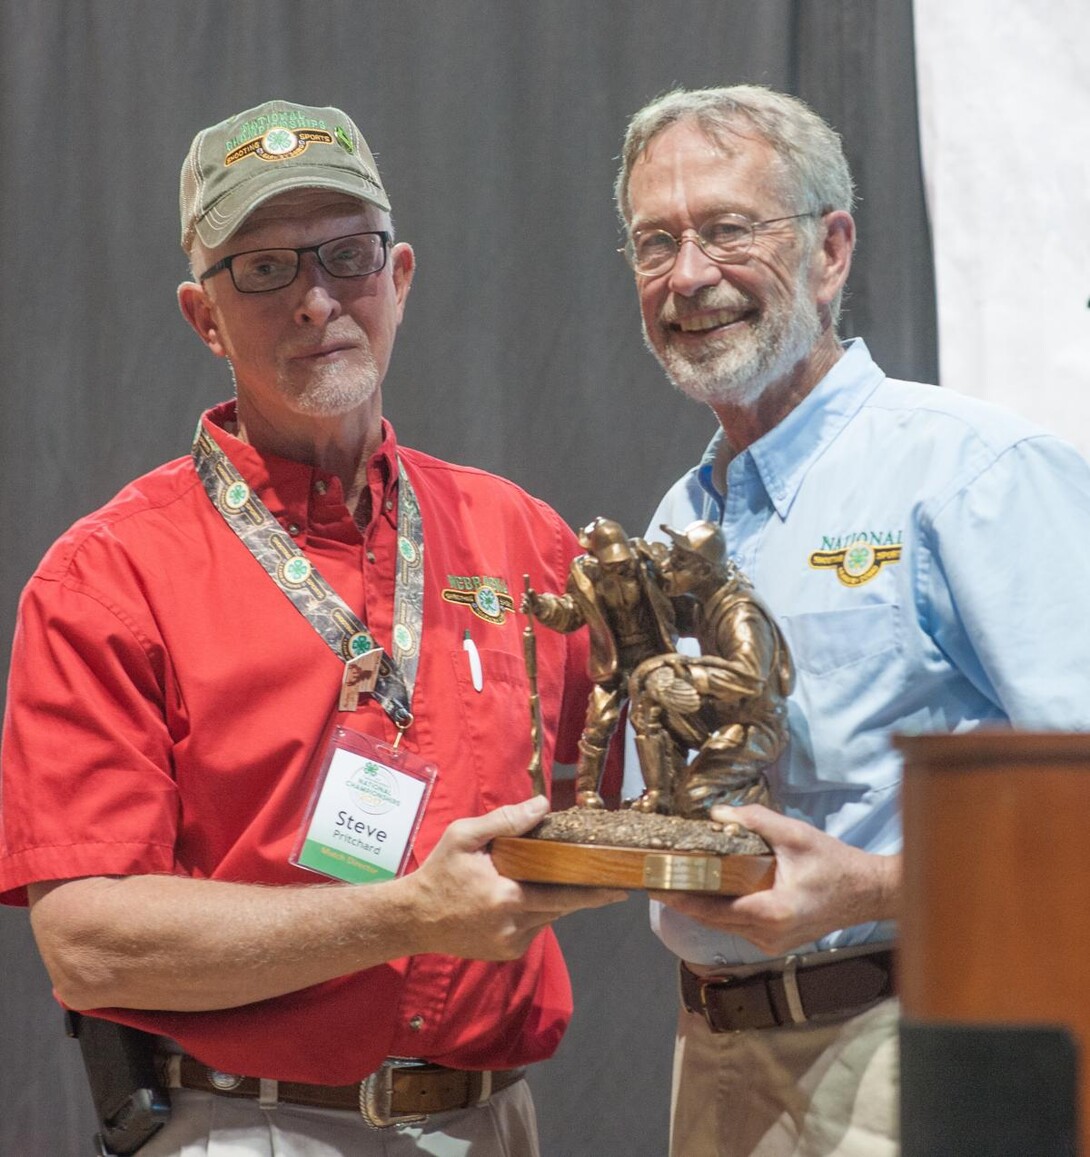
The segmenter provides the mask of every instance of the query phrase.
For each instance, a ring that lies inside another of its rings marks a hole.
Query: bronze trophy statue
[[[618,522],[598,517],[579,534],[586,553],[573,560],[564,594],[537,593],[527,588],[520,608],[531,617],[527,630],[532,639],[534,618],[548,629],[571,631],[587,625],[590,635],[589,673],[593,681],[576,773],[576,807],[549,816],[526,838],[494,841],[493,856],[500,871],[517,878],[550,882],[739,893],[770,886],[773,862],[765,841],[738,825],[718,825],[707,816],[712,805],[758,802],[774,807],[764,769],[780,755],[787,741],[786,699],[793,685],[793,666],[782,632],[743,574],[728,558],[721,528],[702,520],[679,532],[663,525],[671,545],[627,537]],[[626,702],[645,785],[643,794],[617,811],[608,811],[598,789],[608,747]],[[696,654],[678,648],[679,636],[696,642]]]

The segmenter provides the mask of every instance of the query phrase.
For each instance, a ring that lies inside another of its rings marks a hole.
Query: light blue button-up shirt
[[[888,379],[856,338],[826,377],[780,424],[729,462],[725,497],[715,490],[711,472],[724,435],[716,434],[701,463],[670,489],[652,519],[648,537],[663,540],[660,522],[679,530],[700,517],[722,523],[731,555],[778,618],[795,659],[798,683],[789,703],[790,747],[768,773],[772,790],[788,815],[810,821],[836,837],[873,853],[900,850],[900,757],[890,744],[891,733],[963,732],[986,726],[1090,731],[1090,468],[1073,448],[1006,411],[938,387]],[[706,965],[763,960],[755,946],[652,904],[652,925],[667,947],[686,960]],[[892,939],[890,924],[867,924],[836,932],[808,949]]]

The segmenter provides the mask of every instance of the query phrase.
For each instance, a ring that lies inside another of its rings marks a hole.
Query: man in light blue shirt
[[[835,326],[855,240],[851,178],[836,134],[800,101],[759,87],[739,87],[667,94],[636,114],[629,126],[616,187],[648,345],[679,390],[711,407],[721,426],[700,464],[673,486],[654,513],[648,537],[668,541],[661,529],[708,518],[722,525],[730,554],[777,617],[793,653],[797,684],[789,702],[790,746],[768,773],[782,815],[757,806],[711,809],[712,818],[739,821],[765,837],[778,857],[774,888],[734,899],[672,893],[651,904],[654,930],[683,963],[672,1125],[672,1157],[775,1157],[792,1154],[880,1157],[897,1153],[896,1009],[890,973],[900,879],[899,758],[889,742],[893,732],[958,732],[988,726],[1084,730],[1090,727],[1090,632],[1081,605],[1090,563],[1090,468],[1070,447],[1009,413],[945,390],[886,378],[860,339],[841,344]]]

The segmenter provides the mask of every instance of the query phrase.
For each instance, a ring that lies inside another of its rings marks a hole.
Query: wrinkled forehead
[[[785,192],[790,183],[783,159],[771,142],[746,118],[734,118],[729,123],[708,125],[690,116],[666,126],[652,136],[636,156],[627,175],[626,218],[630,224],[639,214],[639,203],[651,194],[679,188],[695,181],[709,188],[739,184],[755,194],[776,196]]]

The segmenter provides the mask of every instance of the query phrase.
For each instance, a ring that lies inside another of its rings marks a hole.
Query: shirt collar
[[[231,400],[218,405],[202,414],[201,422],[249,484],[259,495],[274,518],[283,523],[293,523],[301,527],[307,525],[312,494],[322,487],[331,501],[343,501],[341,482],[337,476],[306,464],[260,451],[237,437],[237,410],[235,401]],[[392,499],[395,510],[398,473],[396,436],[391,424],[383,418],[381,444],[368,461],[367,474],[372,494],[372,519],[387,508],[385,499]]]
[[[747,455],[754,465],[768,496],[781,518],[785,517],[809,469],[836,438],[886,376],[872,359],[863,339],[855,338],[843,343],[844,354],[801,402],[778,424],[739,455],[728,470],[728,486],[730,474]],[[725,438],[724,432],[719,430],[706,449],[697,472],[703,488],[721,502],[712,485],[712,466]]]

